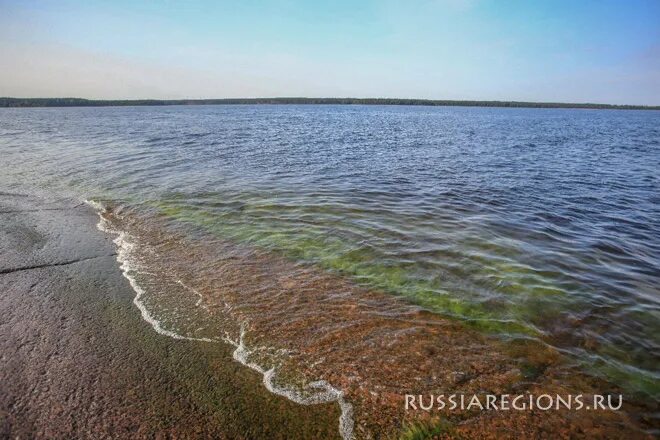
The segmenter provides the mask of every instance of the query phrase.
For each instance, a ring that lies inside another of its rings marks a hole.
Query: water
[[[328,283],[351,282],[354,287],[404,298],[396,306],[380,298],[374,307],[397,309],[403,302],[464,323],[469,328],[507,340],[536,340],[557,350],[586,370],[636,393],[660,397],[660,126],[660,111],[361,106],[258,106],[136,107],[130,108],[0,109],[0,146],[3,174],[0,181],[5,192],[35,187],[60,195],[95,198],[143,221],[132,225],[147,234],[159,222],[193,244],[217,238],[218,243],[198,252],[216,263],[233,247],[249,249],[243,260],[256,259],[284,271],[306,270],[305,277],[334,277]],[[180,270],[180,276],[211,289],[212,270],[205,273],[200,258]],[[175,327],[184,326],[164,304],[169,301],[154,295],[152,307]],[[234,298],[257,323],[256,310],[265,315],[262,325],[277,321],[276,315],[239,299]],[[271,285],[252,293],[264,301],[277,297]]]

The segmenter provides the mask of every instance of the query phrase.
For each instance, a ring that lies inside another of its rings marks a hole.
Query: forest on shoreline
[[[466,100],[438,100],[416,99],[382,98],[315,98],[293,97],[259,98],[188,99],[168,100],[150,99],[128,100],[92,100],[81,98],[22,98],[0,97],[0,107],[92,107],[115,106],[159,106],[182,105],[227,105],[272,104],[361,105],[397,105],[420,106],[455,106],[478,107],[544,108],[612,109],[637,110],[660,110],[660,106],[618,105],[587,103],[524,102],[520,101],[488,101]]]

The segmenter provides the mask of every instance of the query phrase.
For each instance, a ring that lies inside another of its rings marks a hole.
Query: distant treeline
[[[351,105],[403,105],[426,106],[461,106],[494,107],[554,108],[611,109],[660,110],[660,106],[616,105],[585,103],[522,102],[518,101],[473,101],[379,98],[302,98],[292,97],[270,98],[240,98],[206,99],[158,100],[153,99],[139,100],[91,100],[79,98],[18,98],[0,97],[0,107],[78,107],[123,106],[157,106],[180,105],[229,105],[252,104],[328,104]]]

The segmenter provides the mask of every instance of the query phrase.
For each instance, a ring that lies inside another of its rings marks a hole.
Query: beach
[[[439,0],[416,2],[80,2],[0,2],[0,224],[0,440],[159,439],[296,440],[660,440],[660,1],[599,2]]]
[[[177,340],[157,334],[141,317],[133,302],[135,293],[120,271],[112,238],[97,229],[98,215],[88,205],[72,200],[49,201],[25,194],[1,193],[0,198],[1,238],[0,303],[0,438],[320,438],[338,438],[339,408],[334,404],[303,406],[268,392],[262,383],[262,376],[232,360],[233,346]]]
[[[654,166],[657,118],[654,113],[616,110],[522,109],[382,106],[216,106],[2,109],[0,139],[5,171],[0,177],[1,317],[0,411],[4,438],[246,438],[381,439],[650,438],[658,433],[658,249],[657,180]],[[439,398],[529,402],[523,409],[441,405]],[[615,407],[596,407],[597,396]]]
[[[266,390],[261,374],[237,361],[232,343],[187,339],[162,333],[140,313],[134,302],[136,292],[120,271],[114,237],[97,229],[98,215],[88,204],[70,200],[49,201],[33,195],[3,193],[1,203],[3,264],[0,277],[2,314],[1,429],[2,437],[53,438],[340,438],[340,408],[335,402],[304,406]],[[404,414],[402,396],[381,386],[386,379],[393,391],[407,382],[415,390],[424,390],[412,381],[415,374],[428,374],[429,367],[453,376],[437,379],[456,390],[475,391],[485,388],[499,392],[524,389],[530,392],[571,392],[573,385],[559,384],[549,371],[537,379],[540,384],[520,384],[516,364],[502,356],[501,347],[459,326],[423,314],[409,318],[421,326],[435,323],[413,339],[405,338],[407,323],[401,329],[404,344],[419,341],[416,349],[402,347],[394,341],[373,353],[357,346],[373,365],[354,366],[358,371],[325,371],[348,390],[350,401],[357,403],[359,427],[348,438],[393,437],[404,432],[404,419],[420,420],[430,426],[441,425],[438,414]],[[438,431],[441,438],[514,438],[522,433],[538,439],[548,436],[587,438],[606,435],[610,438],[647,438],[639,426],[623,413],[607,412],[595,417],[585,417],[583,413],[554,412],[544,419],[540,411],[495,414],[461,411],[452,418],[451,428]],[[408,372],[402,359],[395,370],[378,360],[378,351],[387,359],[402,351],[413,364],[420,355],[440,359],[439,349],[451,360],[448,364],[419,365]],[[363,322],[356,335],[366,341],[398,320],[389,319]],[[345,381],[356,374],[371,374],[365,388]],[[342,354],[343,342],[329,338]],[[445,348],[424,345],[430,341],[445,344]],[[365,392],[371,389],[381,389],[380,394]],[[541,364],[548,360],[538,353]],[[453,368],[466,373],[450,373]],[[288,328],[290,337],[296,330]]]

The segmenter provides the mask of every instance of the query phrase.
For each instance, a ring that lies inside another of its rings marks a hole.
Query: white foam
[[[182,280],[177,280],[177,284],[178,283],[186,289],[192,292],[198,296],[198,299],[195,304],[195,307],[200,307],[200,306],[206,310],[208,310],[208,308],[206,305],[202,304],[203,300],[203,297],[201,293],[195,289],[189,286],[182,282]]]
[[[111,227],[109,223],[103,216],[106,211],[105,207],[101,204],[95,201],[85,200],[85,202],[99,211],[99,222],[96,227],[103,232],[117,236],[113,241],[117,248],[117,260],[120,264],[120,268],[124,277],[128,280],[130,285],[136,293],[133,302],[140,311],[143,319],[150,324],[155,331],[162,335],[181,340],[189,340],[209,342],[218,342],[209,338],[195,338],[184,336],[170,330],[164,329],[159,321],[150,313],[141,299],[145,293],[144,289],[138,284],[135,278],[132,274],[137,272],[137,267],[133,267],[131,257],[135,245],[132,241],[130,235],[123,231],[117,230]]]
[[[238,342],[226,336],[221,339],[234,346],[233,359],[263,375],[263,384],[270,392],[284,397],[296,403],[304,405],[337,402],[341,411],[339,422],[339,430],[341,437],[345,440],[353,439],[353,429],[354,425],[352,405],[344,399],[343,392],[324,380],[312,382],[307,385],[308,392],[304,393],[296,390],[280,386],[275,383],[276,368],[266,369],[255,363],[249,361],[249,357],[252,352],[245,346],[244,339],[246,325],[242,324]],[[97,226],[98,230],[117,236],[113,241],[117,247],[117,258],[124,277],[128,280],[131,286],[136,293],[133,302],[140,311],[143,319],[150,324],[157,333],[175,339],[218,343],[218,339],[188,337],[162,327],[161,323],[150,313],[141,299],[145,294],[144,290],[138,283],[133,275],[138,272],[138,265],[131,258],[136,245],[128,233],[112,228],[103,215],[107,210],[101,203],[90,200],[84,201],[98,211],[100,220]],[[203,298],[199,292],[178,280],[180,285],[200,296],[195,306],[201,306]],[[225,308],[231,309],[230,305],[225,302]]]
[[[234,341],[228,337],[222,338],[227,342],[236,347],[233,353],[233,358],[242,364],[262,374],[264,386],[271,392],[284,397],[296,403],[304,405],[309,405],[334,402],[335,401],[339,404],[341,411],[339,422],[339,428],[340,434],[344,440],[349,440],[353,438],[353,406],[345,400],[343,396],[343,392],[324,380],[312,382],[307,385],[308,393],[302,393],[299,391],[279,386],[275,384],[276,369],[272,368],[267,370],[255,363],[248,360],[251,352],[245,345],[244,340],[246,325],[242,325],[239,341]],[[310,391],[313,389],[321,391]]]

